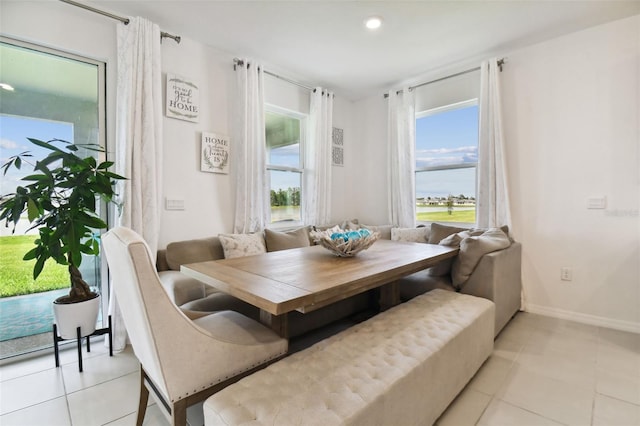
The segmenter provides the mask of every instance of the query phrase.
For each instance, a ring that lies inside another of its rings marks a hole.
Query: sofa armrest
[[[487,254],[481,259],[468,280],[462,287],[460,292],[492,300],[496,305],[495,318],[495,335],[497,335],[510,319],[521,307],[521,291],[522,287],[521,274],[521,254],[522,248],[520,243],[514,242],[508,248]]]
[[[206,296],[205,288],[205,284],[198,280],[191,278],[180,272],[171,270],[158,272],[158,275],[163,286],[172,301],[178,306],[182,305],[193,300],[200,299]]]

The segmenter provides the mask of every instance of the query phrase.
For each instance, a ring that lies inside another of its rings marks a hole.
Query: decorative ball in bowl
[[[345,230],[336,227],[323,231],[312,231],[311,235],[315,242],[340,257],[352,257],[361,251],[370,247],[381,235],[377,232],[372,232],[367,229],[349,230]]]

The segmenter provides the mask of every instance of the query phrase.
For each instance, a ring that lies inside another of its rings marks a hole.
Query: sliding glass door
[[[8,157],[30,150],[32,164],[44,155],[43,150],[30,143],[26,138],[35,138],[43,140],[60,139],[75,143],[90,143],[105,146],[105,63],[6,38],[0,37],[0,162],[4,163]],[[32,277],[33,263],[21,260],[25,253],[32,248],[33,241],[37,236],[37,230],[29,230],[29,223],[25,216],[13,235],[10,227],[0,226],[0,359],[52,346],[52,301],[69,290],[67,268],[49,261],[44,272],[35,282]],[[20,170],[11,169],[0,179],[0,195],[14,192],[21,178],[33,170],[32,165],[24,164]],[[81,271],[85,280],[100,291],[101,285],[101,259],[88,256],[82,263]],[[96,153],[88,151],[80,154],[88,156]],[[103,207],[104,217],[107,210]]]

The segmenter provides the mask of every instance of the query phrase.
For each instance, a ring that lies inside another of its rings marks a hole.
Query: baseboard
[[[598,326],[640,334],[640,323],[628,321],[619,320],[575,312],[554,308],[531,304],[530,303],[526,305],[525,311],[527,312],[563,319],[569,320],[586,324]]]

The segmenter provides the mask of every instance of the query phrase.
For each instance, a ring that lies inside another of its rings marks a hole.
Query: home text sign
[[[169,117],[194,122],[198,122],[199,114],[199,91],[198,86],[187,78],[172,74],[167,73],[166,115]]]
[[[202,132],[201,151],[201,171],[205,172],[222,173],[228,173],[229,163],[229,155],[230,141],[228,136],[212,133],[208,133]]]

